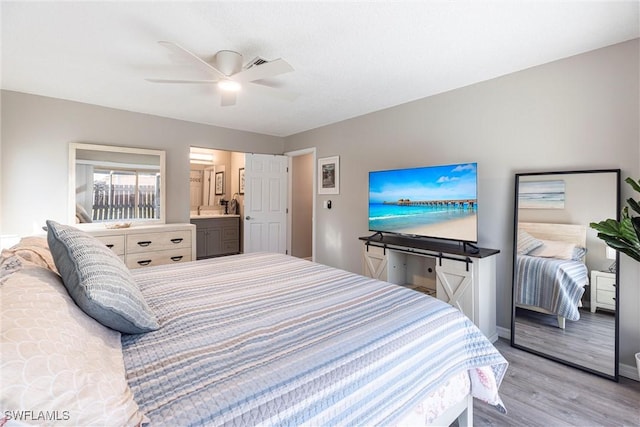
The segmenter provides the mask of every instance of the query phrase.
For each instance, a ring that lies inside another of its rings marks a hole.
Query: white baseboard
[[[503,338],[509,340],[511,339],[511,329],[498,326],[497,327],[498,336],[501,338]]]
[[[640,381],[640,377],[639,377],[637,368],[635,366],[623,364],[619,364],[619,375],[636,381]]]
[[[631,379],[636,381],[640,381],[640,377],[638,375],[638,371],[636,367],[632,365],[628,365],[620,363],[619,366],[619,375],[623,377]],[[511,329],[498,326],[497,328],[498,336],[505,339],[510,340],[511,336]]]

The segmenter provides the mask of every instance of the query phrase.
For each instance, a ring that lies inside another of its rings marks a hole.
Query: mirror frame
[[[77,150],[82,150],[104,152],[143,155],[154,156],[158,156],[160,172],[160,219],[155,219],[131,220],[135,224],[162,224],[166,223],[166,154],[164,150],[144,149],[140,148],[117,146],[92,144],[86,143],[69,143],[69,159],[68,208],[68,225],[91,227],[94,223],[76,224],[76,154]],[[101,225],[120,221],[106,221],[98,223]]]
[[[621,173],[621,169],[595,169],[593,170],[579,170],[515,173],[514,204],[513,243],[512,264],[512,307],[511,320],[510,343],[512,347],[552,360],[565,365],[569,366],[618,382],[619,378],[619,310],[620,306],[619,301],[619,294],[620,290],[619,281],[620,276],[619,265],[620,254],[616,250],[615,269],[616,280],[615,293],[615,314],[614,361],[614,374],[610,375],[606,373],[538,350],[516,343],[516,332],[515,328],[516,316],[516,297],[515,286],[517,270],[517,245],[519,197],[519,186],[521,177],[538,176],[548,176],[557,175],[559,179],[562,175],[577,174],[612,173],[616,174],[616,207],[615,219],[619,222],[621,213],[621,185],[620,181]],[[590,224],[585,224],[588,230]],[[603,218],[598,221],[607,219]]]

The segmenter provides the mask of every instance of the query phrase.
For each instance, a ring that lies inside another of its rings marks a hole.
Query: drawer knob
[[[184,257],[182,256],[174,256],[170,258],[172,259],[171,260],[176,262],[181,260]]]
[[[112,249],[114,246],[114,244],[106,244],[106,246],[107,248]]]
[[[141,260],[137,262],[138,264],[142,266],[146,266],[150,264],[151,262],[151,260]]]
[[[175,244],[181,243],[183,240],[183,238],[173,238],[175,239],[171,239],[171,242]]]
[[[149,241],[141,241],[137,242],[138,245],[142,247],[146,247],[150,245],[153,242]]]

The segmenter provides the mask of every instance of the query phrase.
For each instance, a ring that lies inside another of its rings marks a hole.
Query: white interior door
[[[245,154],[245,187],[244,210],[244,253],[265,251],[283,253],[287,253],[287,175],[288,157],[279,155]]]

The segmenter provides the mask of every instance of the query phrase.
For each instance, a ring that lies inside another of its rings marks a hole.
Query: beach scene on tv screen
[[[474,242],[477,242],[477,163],[472,163],[370,172],[369,176],[369,230],[388,232]]]

